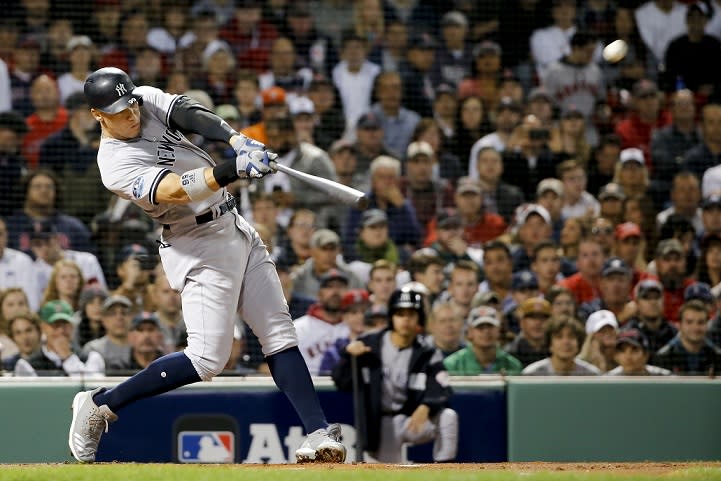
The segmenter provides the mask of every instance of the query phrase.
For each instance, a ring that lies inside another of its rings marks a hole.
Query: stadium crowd
[[[450,375],[626,375],[713,374],[721,370],[721,63],[721,1],[564,0],[146,0],[17,0],[0,19],[0,354],[6,375],[98,376],[131,372],[186,344],[180,295],[170,288],[156,254],[159,229],[138,208],[104,189],[95,160],[101,133],[83,94],[83,81],[93,69],[112,65],[128,72],[136,85],[151,85],[198,101],[236,128],[279,154],[278,162],[367,192],[371,208],[363,211],[340,205],[284,173],[232,185],[243,215],[253,222],[274,260],[299,336],[300,348],[313,375],[330,375],[348,344],[364,333],[388,325],[388,301],[398,287],[423,294],[424,343],[439,350]],[[268,373],[256,337],[239,319],[228,374]],[[602,47],[616,39],[625,40],[629,52],[615,64],[603,60]],[[191,137],[218,161],[236,156],[231,147]]]

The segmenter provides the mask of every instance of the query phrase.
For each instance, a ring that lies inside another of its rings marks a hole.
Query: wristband
[[[215,193],[208,185],[205,179],[205,168],[193,169],[182,174],[180,179],[182,188],[187,194],[191,201],[200,201],[208,198]]]
[[[213,169],[213,175],[215,179],[219,186],[224,187],[231,183],[240,178],[236,169],[236,164],[235,159],[227,162],[216,165]]]

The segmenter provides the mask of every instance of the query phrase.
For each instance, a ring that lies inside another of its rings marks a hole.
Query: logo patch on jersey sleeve
[[[139,199],[143,196],[144,188],[144,176],[140,176],[135,179],[135,180],[132,187],[132,192],[133,196],[135,199]]]

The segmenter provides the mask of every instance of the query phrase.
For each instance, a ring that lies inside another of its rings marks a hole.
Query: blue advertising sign
[[[276,391],[242,391],[183,389],[137,402],[123,409],[119,414],[119,421],[111,425],[108,433],[103,436],[97,457],[97,461],[207,463],[233,462],[240,463],[294,463],[294,451],[304,441],[305,433],[299,418],[283,393]],[[452,400],[452,407],[458,411],[461,425],[460,432],[458,462],[498,462],[507,460],[506,423],[506,397],[503,389],[456,393]],[[351,394],[332,391],[319,391],[319,398],[329,420],[341,423],[343,434],[342,441],[349,453],[347,462],[354,462],[356,432],[353,423],[352,398]],[[419,463],[432,461],[430,448],[415,447],[408,450],[408,459]]]

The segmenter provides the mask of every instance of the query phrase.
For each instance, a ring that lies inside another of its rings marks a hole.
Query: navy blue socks
[[[327,428],[328,424],[319,402],[311,377],[304,360],[298,348],[294,347],[269,356],[266,359],[273,378],[279,389],[284,392],[295,409],[304,425],[307,433],[323,428]]]
[[[175,352],[162,357],[154,361],[145,369],[113,388],[96,394],[93,399],[97,406],[105,404],[115,413],[125,406],[137,400],[164,393],[185,385],[202,381],[190,360],[183,352]]]

